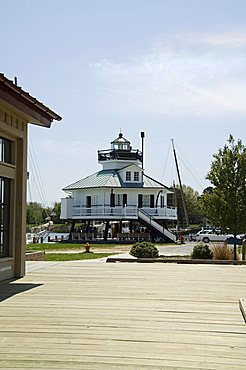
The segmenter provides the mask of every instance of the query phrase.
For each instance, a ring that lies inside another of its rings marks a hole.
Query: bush
[[[213,255],[214,259],[219,260],[233,260],[234,258],[234,253],[233,248],[228,247],[228,245],[224,244],[225,245],[218,244],[214,244],[212,247]],[[237,255],[237,259],[239,259],[238,257]]]
[[[149,242],[136,242],[132,247],[130,251],[130,254],[135,257],[140,258],[156,258],[159,256],[159,252],[158,250],[153,243]]]
[[[194,246],[193,251],[191,257],[193,259],[212,259],[213,257],[213,253],[209,248],[209,246],[202,243],[198,244],[199,245]]]

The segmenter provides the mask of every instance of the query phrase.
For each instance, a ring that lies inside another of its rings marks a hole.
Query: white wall
[[[74,205],[86,206],[86,196],[92,196],[92,205],[110,205],[110,198],[111,188],[104,188],[102,189],[86,189],[73,191]],[[124,195],[122,194],[127,194],[127,201],[128,205],[138,205],[138,194],[149,195],[154,194],[156,203],[156,198],[160,190],[159,188],[157,189],[133,188],[135,189],[129,188],[112,188],[115,195],[119,194]],[[167,203],[167,190],[163,188],[161,193],[158,199],[158,206],[160,206],[161,198],[160,196],[164,196],[164,205],[168,204]]]

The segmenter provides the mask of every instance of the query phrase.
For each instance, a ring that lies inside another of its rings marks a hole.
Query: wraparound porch
[[[118,206],[112,207],[109,205],[91,205],[91,207],[87,207],[83,205],[74,204],[74,198],[62,198],[62,208],[61,219],[92,219],[96,220],[97,219],[101,220],[105,219],[118,220],[124,219],[133,220],[138,220],[138,213],[139,209],[137,205]],[[175,207],[169,207],[165,206],[163,207],[157,207],[153,208],[147,207],[142,207],[141,209],[154,219],[169,220],[177,220],[177,211]]]

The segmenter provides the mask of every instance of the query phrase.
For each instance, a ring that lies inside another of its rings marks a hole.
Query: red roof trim
[[[50,123],[54,120],[60,121],[63,118],[35,98],[25,91],[20,87],[16,85],[10,80],[5,77],[4,74],[0,73],[0,92],[2,89],[2,98],[8,102],[9,99],[11,104],[22,110],[26,113],[31,115],[34,118],[38,120],[46,126]],[[24,108],[24,104],[30,108],[27,113]],[[22,103],[21,106],[17,106],[17,102]],[[7,94],[10,95],[8,100]],[[36,114],[32,113],[36,112]]]

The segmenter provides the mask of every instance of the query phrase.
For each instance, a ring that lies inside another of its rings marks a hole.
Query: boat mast
[[[179,184],[181,192],[181,196],[183,208],[184,209],[185,219],[187,227],[189,227],[189,222],[187,210],[184,197],[183,189],[181,179],[180,173],[179,169],[178,164],[176,153],[174,145],[174,140],[172,139],[171,138],[173,150],[174,156],[176,167],[177,172],[178,176]]]

